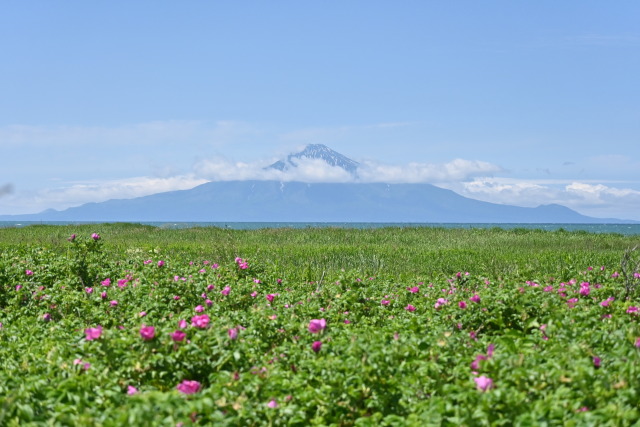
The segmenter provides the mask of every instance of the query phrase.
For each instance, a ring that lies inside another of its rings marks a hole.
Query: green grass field
[[[640,244],[640,236],[533,230],[408,228],[357,229],[268,229],[247,231],[209,228],[166,230],[131,223],[72,226],[34,226],[0,231],[0,425],[471,425],[631,425],[640,420],[640,338],[637,254],[629,250]],[[631,258],[625,270],[620,263],[626,252]]]

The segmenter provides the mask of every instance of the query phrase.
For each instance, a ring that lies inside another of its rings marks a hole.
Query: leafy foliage
[[[137,226],[119,225],[100,229],[98,240],[82,227],[70,242],[66,227],[20,229],[27,237],[14,244],[9,230],[0,245],[0,425],[355,425],[628,425],[640,420],[640,303],[634,295],[625,299],[625,276],[617,273],[628,238],[539,232],[514,233],[472,230],[424,231],[389,229],[368,235],[336,230],[277,230],[248,233],[207,230],[165,231],[141,227],[149,236],[146,241],[137,235]],[[525,247],[507,253],[494,243],[512,238]],[[421,243],[427,233],[433,241]]]

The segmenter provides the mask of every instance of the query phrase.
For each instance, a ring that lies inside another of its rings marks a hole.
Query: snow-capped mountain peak
[[[288,155],[286,159],[277,161],[265,169],[277,169],[282,171],[297,167],[296,166],[296,159],[319,159],[334,167],[339,167],[345,170],[351,174],[355,175],[359,164],[358,162],[354,161],[322,144],[309,144],[300,152]]]

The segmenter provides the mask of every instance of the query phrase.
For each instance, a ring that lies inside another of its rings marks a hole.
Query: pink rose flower
[[[200,390],[201,386],[201,385],[198,381],[184,380],[175,388],[182,393],[187,394],[192,394],[196,393]]]
[[[492,379],[485,376],[479,376],[481,377],[474,378],[474,380],[476,384],[478,389],[484,392],[492,388],[493,388],[493,381]]]
[[[172,340],[175,342],[180,342],[184,340],[186,336],[186,335],[183,331],[179,330],[177,330],[170,335]]]
[[[312,319],[309,324],[308,329],[311,333],[319,333],[325,329],[326,327],[326,320],[324,319]]]
[[[237,339],[238,335],[238,329],[236,328],[230,328],[228,331],[228,335],[231,340],[233,340]]]
[[[88,341],[95,340],[100,338],[102,333],[102,326],[98,326],[95,328],[89,328],[85,329],[86,340]]]
[[[322,342],[320,341],[314,341],[312,345],[312,350],[316,353],[317,353],[321,350],[322,344]]]
[[[206,328],[211,320],[207,314],[203,314],[201,315],[197,315],[192,317],[191,320],[192,322],[192,326],[202,329]]]
[[[147,341],[152,340],[155,336],[155,328],[152,326],[147,326],[143,325],[140,329],[140,334],[143,340]]]

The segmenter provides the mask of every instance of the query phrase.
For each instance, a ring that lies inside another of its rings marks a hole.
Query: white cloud
[[[620,200],[624,200],[628,202],[636,202],[640,207],[640,191],[626,188],[622,189],[610,187],[600,184],[595,185],[578,182],[573,182],[565,187],[566,192],[583,200],[584,202],[594,206],[607,204]]]
[[[190,176],[176,176],[168,178],[140,177],[128,179],[77,183],[62,187],[42,189],[32,193],[11,194],[3,203],[3,214],[36,213],[51,208],[59,210],[91,202],[100,202],[112,199],[125,199],[139,197],[169,191],[189,189],[206,182],[207,180]]]
[[[275,169],[265,169],[271,162],[257,162],[251,163],[235,162],[219,157],[200,161],[194,167],[195,175],[213,181],[248,180],[300,181],[305,182],[346,182],[353,181],[353,177],[346,171],[338,167],[334,167],[318,159],[295,159],[296,167],[282,171]]]
[[[432,183],[465,180],[478,175],[484,175],[501,171],[500,167],[487,162],[459,159],[443,164],[410,163],[406,165],[386,165],[369,161],[365,161],[361,163],[355,176],[338,167],[334,167],[321,160],[304,158],[294,159],[296,167],[282,171],[264,168],[273,162],[266,163],[260,162],[253,163],[233,162],[219,157],[198,162],[194,169],[197,176],[216,181],[241,180],[267,180],[317,182],[352,182],[423,183]]]
[[[634,189],[613,187],[598,183],[552,180],[522,180],[502,178],[488,178],[484,177],[465,182],[454,182],[440,185],[467,197],[494,203],[533,207],[545,204],[561,204],[586,215],[605,218],[636,219],[640,220],[640,191]]]
[[[371,162],[363,162],[362,167],[358,169],[359,182],[367,182],[408,183],[441,183],[445,182],[466,180],[475,176],[491,174],[503,171],[499,166],[486,162],[461,159],[456,159],[450,162],[442,164],[430,164],[413,162],[406,165],[395,166],[387,165]]]

